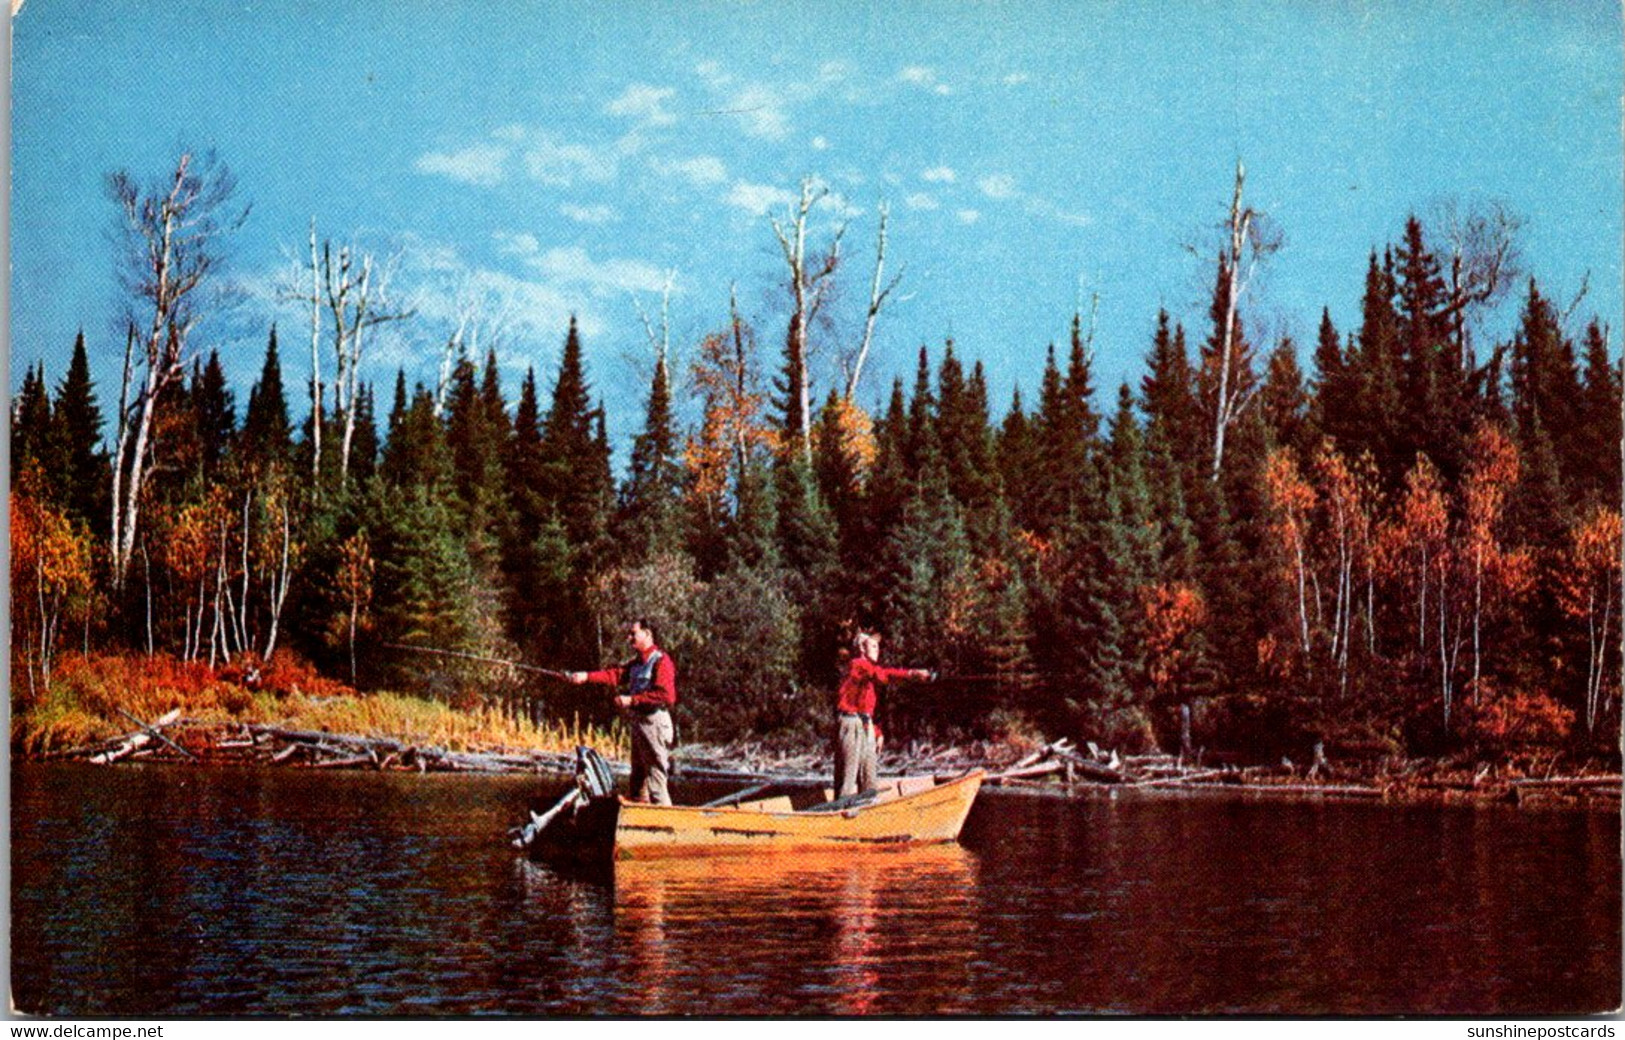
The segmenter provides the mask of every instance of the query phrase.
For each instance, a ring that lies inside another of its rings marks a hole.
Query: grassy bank
[[[178,708],[184,718],[207,724],[254,724],[382,738],[461,751],[496,750],[566,752],[586,743],[615,758],[628,755],[627,737],[619,725],[604,728],[575,720],[535,723],[494,706],[455,707],[439,701],[385,692],[363,693],[319,675],[297,660],[281,659],[254,676],[235,666],[212,668],[205,662],[182,662],[166,656],[69,656],[61,657],[46,688],[32,696],[14,686],[11,743],[14,752],[27,757],[81,746],[132,732],[131,716],[148,721]]]

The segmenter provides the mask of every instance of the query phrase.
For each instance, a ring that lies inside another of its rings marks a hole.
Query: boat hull
[[[613,833],[613,854],[620,859],[642,859],[659,857],[897,847],[956,841],[980,787],[984,773],[977,771],[921,791],[899,794],[869,804],[830,811],[775,811],[744,807],[663,806],[621,801]]]

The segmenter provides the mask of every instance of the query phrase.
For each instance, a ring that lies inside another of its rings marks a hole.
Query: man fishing
[[[664,805],[672,804],[668,789],[670,754],[674,731],[670,710],[677,703],[676,668],[670,656],[658,648],[653,627],[648,621],[640,619],[627,626],[627,639],[635,655],[621,666],[588,672],[565,672],[566,680],[577,685],[590,682],[614,686],[620,690],[613,700],[629,723],[632,750],[631,795],[635,800]]]
[[[854,653],[838,692],[836,741],[835,746],[835,782],[839,798],[871,789],[875,786],[878,774],[876,728],[873,720],[878,699],[877,686],[899,679],[931,679],[931,672],[921,669],[886,668],[878,664],[881,640],[878,633],[859,631],[854,639]]]

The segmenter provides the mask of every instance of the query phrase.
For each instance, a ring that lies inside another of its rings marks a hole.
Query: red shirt
[[[632,698],[632,705],[653,708],[668,708],[677,704],[676,669],[670,655],[654,647],[641,657],[646,661],[651,654],[660,653],[660,658],[656,663],[649,687]],[[629,660],[626,664],[612,668],[598,670],[587,673],[588,681],[622,687],[627,670],[633,662]]]
[[[860,655],[850,661],[847,674],[839,689],[837,711],[873,716],[877,702],[877,685],[911,676],[911,669],[883,667]]]

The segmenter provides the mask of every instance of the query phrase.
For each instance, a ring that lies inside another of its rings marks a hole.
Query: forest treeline
[[[602,696],[476,663],[402,651],[397,643],[577,669],[622,657],[621,621],[646,615],[680,664],[686,735],[710,740],[823,734],[838,677],[839,651],[856,625],[879,627],[889,661],[939,670],[938,682],[892,687],[881,720],[897,736],[1071,735],[1130,750],[1192,743],[1256,756],[1300,753],[1318,740],[1342,754],[1556,751],[1617,756],[1620,696],[1621,378],[1598,320],[1577,329],[1533,277],[1471,266],[1486,253],[1440,247],[1414,216],[1394,243],[1370,252],[1357,327],[1339,330],[1323,312],[1307,372],[1290,337],[1255,343],[1240,300],[1258,247],[1237,194],[1229,245],[1217,251],[1210,311],[1188,327],[1167,313],[1146,316],[1143,377],[1110,391],[1095,386],[1091,323],[1074,314],[1068,341],[1050,348],[1039,385],[996,407],[982,363],[967,364],[952,341],[919,352],[917,369],[872,417],[840,386],[813,398],[803,292],[783,325],[756,327],[732,308],[677,372],[660,349],[621,480],[573,320],[557,368],[505,388],[495,353],[456,352],[438,384],[369,386],[357,379],[367,286],[360,257],[310,246],[312,340],[338,367],[297,395],[284,384],[278,328],[269,328],[262,370],[241,411],[217,356],[187,346],[198,297],[163,283],[213,255],[179,253],[166,274],[151,265],[165,195],[221,213],[229,194],[183,160],[173,180],[195,194],[113,180],[132,241],[132,322],[118,410],[96,393],[82,333],[59,382],[41,365],[27,372],[12,412],[12,694],[21,707],[46,696],[61,652],[162,654],[225,665],[293,652],[360,689],[404,690],[557,718],[610,716]],[[1475,350],[1469,312],[1505,291],[1522,310],[1510,341]],[[835,268],[797,260],[804,243],[775,224],[802,291]],[[695,422],[680,423],[674,395],[692,400]]]

